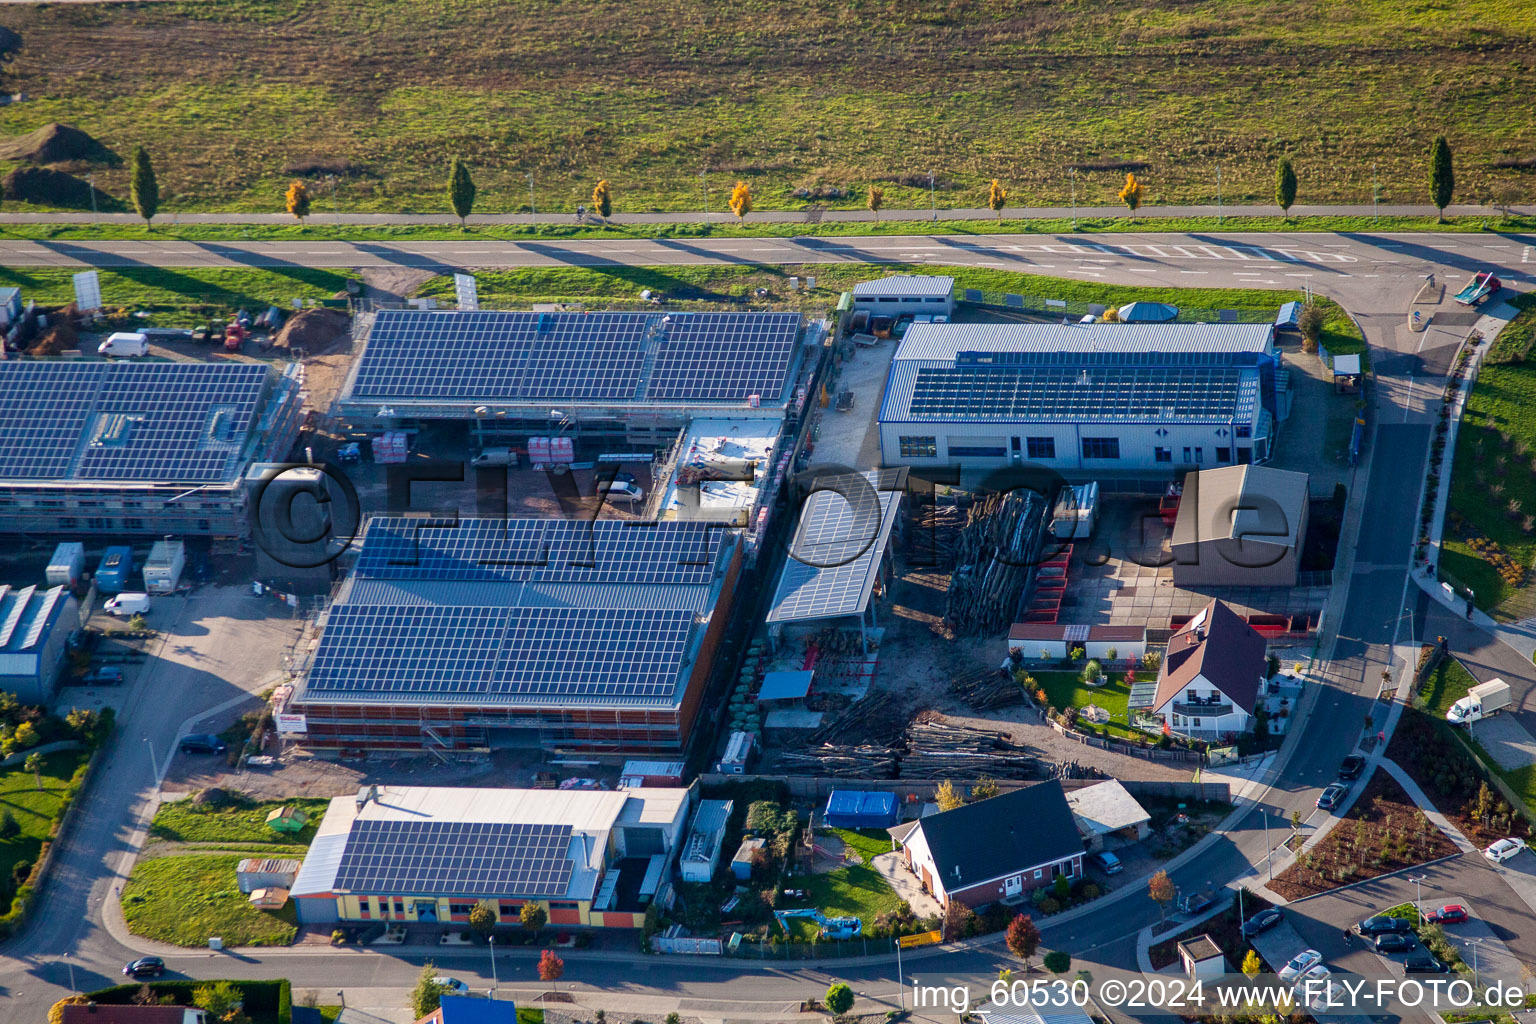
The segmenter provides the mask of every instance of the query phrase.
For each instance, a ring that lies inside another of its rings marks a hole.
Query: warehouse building
[[[1258,466],[1235,466],[1186,474],[1171,539],[1173,582],[1178,586],[1296,586],[1308,521],[1309,491],[1307,474]]]
[[[892,275],[878,279],[856,283],[852,290],[853,310],[893,316],[910,315],[953,315],[955,304],[954,292],[955,282],[953,277],[933,275]]]
[[[246,468],[253,462],[286,458],[299,428],[301,370],[295,363],[282,374],[261,363],[0,361],[0,432],[8,442],[0,448],[0,532],[42,534],[184,535],[243,536],[248,530]]]
[[[1052,469],[1070,478],[1133,473],[1171,478],[1180,469],[1265,462],[1272,454],[1276,425],[1288,411],[1289,399],[1269,324],[950,324],[914,323],[895,352],[879,417],[882,458],[886,466],[950,466],[982,470],[1028,465]]]
[[[45,705],[50,703],[64,673],[68,636],[80,623],[78,600],[62,585],[45,590],[35,586],[16,588],[0,584],[0,691],[11,693],[23,704]]]
[[[523,906],[532,902],[544,908],[550,926],[643,927],[646,908],[659,892],[682,837],[691,799],[687,789],[549,790],[369,786],[353,797],[333,798],[291,890],[301,923],[366,922],[466,924],[476,904],[487,903],[501,922],[517,923]]]
[[[803,386],[797,385],[809,345],[820,345],[826,324],[805,325],[798,313],[580,312],[521,312],[384,310],[376,314],[339,400],[340,413],[355,424],[380,429],[416,429],[429,422],[467,422],[478,444],[518,444],[530,437],[554,434],[568,438],[657,444],[670,441],[692,419],[724,416],[781,419],[789,407],[804,401]]]
[[[319,641],[278,721],[280,733],[316,752],[399,750],[455,751],[524,748],[599,754],[681,754],[686,745],[729,614],[741,560],[740,535],[703,523],[600,520],[374,518],[368,525],[357,564],[321,621]]]

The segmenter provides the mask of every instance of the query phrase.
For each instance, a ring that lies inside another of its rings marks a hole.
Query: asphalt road
[[[1536,271],[1533,237],[1486,235],[1135,235],[1084,238],[1024,236],[544,243],[65,243],[0,242],[0,263],[16,265],[497,266],[556,265],[597,266],[716,263],[927,262],[991,266],[1100,280],[1208,286],[1298,287],[1305,280],[1355,313],[1372,345],[1376,380],[1369,473],[1363,481],[1362,533],[1343,606],[1333,610],[1331,628],[1338,633],[1311,711],[1282,750],[1283,780],[1209,850],[1173,874],[1175,883],[1187,889],[1237,878],[1265,857],[1265,821],[1276,843],[1293,808],[1311,823],[1324,819],[1312,803],[1356,738],[1392,643],[1420,634],[1425,602],[1406,599],[1409,543],[1430,433],[1424,378],[1442,375],[1455,348],[1451,333],[1398,337],[1413,297],[1430,270],[1449,283],[1486,268],[1524,289]],[[107,883],[102,858],[125,839],[123,819],[149,789],[148,769],[132,769],[136,735],[165,727],[147,710],[126,719],[117,760],[128,759],[129,771],[88,796],[92,827],[51,887],[41,924],[7,946],[0,964],[0,991],[20,1019],[39,1019],[45,1006],[68,990],[68,953],[81,989],[112,980],[129,953],[99,928],[99,900]],[[675,961],[572,953],[564,983],[621,991],[766,1004],[824,989],[829,975],[819,966],[761,970],[744,961]],[[195,977],[287,975],[301,988],[391,991],[409,988],[420,959],[369,954],[276,950],[254,954],[187,953],[170,958],[172,969]],[[1133,892],[1076,921],[1045,927],[1046,946],[1066,949],[1098,976],[1134,966],[1134,936],[1158,917],[1155,905]],[[908,956],[908,969],[930,982],[989,984],[1003,959],[994,948]],[[895,964],[831,966],[862,993],[895,1001]],[[1494,877],[1484,898],[1511,908],[1505,940],[1532,960],[1536,934],[1518,914],[1519,900]],[[483,951],[437,956],[438,964],[478,986],[492,977]],[[501,955],[503,985],[531,979],[531,959],[510,951]],[[180,682],[163,707],[194,692]]]

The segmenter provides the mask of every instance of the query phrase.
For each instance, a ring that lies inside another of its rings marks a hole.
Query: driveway
[[[901,899],[907,902],[916,916],[920,918],[935,915],[942,915],[943,909],[937,899],[922,890],[919,880],[907,867],[899,850],[875,856],[870,865],[888,882]]]

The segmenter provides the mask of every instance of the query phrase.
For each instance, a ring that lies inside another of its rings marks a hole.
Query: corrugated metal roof
[[[852,291],[856,298],[876,296],[916,296],[920,297],[947,296],[953,291],[955,282],[954,277],[935,275],[890,275],[885,277],[855,284]]]
[[[952,361],[961,352],[1055,353],[1080,352],[1126,353],[1141,352],[1193,353],[1271,353],[1273,330],[1269,324],[953,324],[913,323],[906,332],[894,356],[898,363],[905,360]]]
[[[338,603],[380,605],[433,606],[617,608],[656,608],[703,612],[707,606],[708,588],[689,584],[638,584],[627,586],[596,585],[581,583],[464,582],[439,580],[396,580],[362,579],[354,577],[345,585]]]
[[[780,576],[766,621],[773,622],[801,621],[861,614],[865,610],[899,508],[901,492],[879,488],[890,485],[877,473],[855,474],[873,488],[879,508],[862,506],[868,491],[858,487],[849,488],[854,504],[838,490],[815,490],[804,503],[787,560]]]
[[[318,835],[312,843],[290,890],[290,895],[295,898],[328,894],[333,891],[337,874],[347,843],[349,832],[327,835]]]

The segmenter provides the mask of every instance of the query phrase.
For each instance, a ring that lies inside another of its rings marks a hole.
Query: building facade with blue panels
[[[1173,477],[1192,468],[1264,463],[1272,456],[1277,427],[1290,408],[1270,325],[1226,324],[913,324],[895,354],[879,415],[882,461],[887,467],[950,467],[985,470],[1027,465],[1055,470],[1070,478],[1133,474]]]
[[[297,364],[280,373],[264,364],[20,360],[0,363],[0,529],[0,533],[243,536],[249,531],[247,469],[253,462],[286,459],[299,427],[301,377]]]

